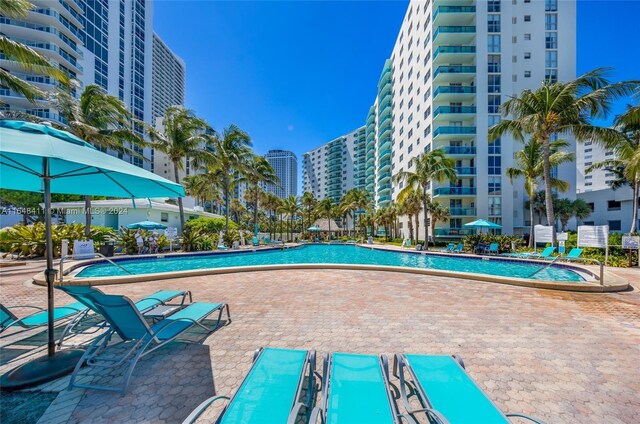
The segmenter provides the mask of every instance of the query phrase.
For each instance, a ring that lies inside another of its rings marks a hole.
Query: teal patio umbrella
[[[315,231],[317,235],[321,230],[321,228],[316,225],[313,226],[308,228],[307,227],[307,231],[313,232],[314,231]],[[312,240],[315,242],[316,240],[317,239]]]
[[[493,229],[497,229],[502,228],[502,226],[493,222],[483,219],[478,219],[478,220],[468,223],[464,224],[465,227],[472,228],[476,228],[483,229],[481,228]]]
[[[46,247],[46,272],[48,307],[48,355],[26,363],[0,377],[0,386],[7,390],[36,385],[59,377],[71,371],[79,359],[83,351],[73,350],[55,352],[54,328],[54,302],[53,287],[56,271],[53,267],[53,250],[51,232],[51,193],[89,195],[124,198],[181,197],[185,195],[183,187],[143,169],[101,152],[83,140],[67,132],[55,129],[48,125],[31,123],[22,121],[2,120],[0,124],[0,188],[43,193],[45,209]]]
[[[151,221],[142,221],[140,222],[134,223],[126,225],[127,230],[128,229],[141,229],[148,230],[167,229],[167,226],[163,224]]]

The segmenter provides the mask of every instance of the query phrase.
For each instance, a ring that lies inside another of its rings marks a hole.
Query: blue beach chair
[[[497,255],[499,252],[499,244],[497,243],[491,243],[489,247],[485,250],[485,254],[493,255]]]
[[[530,252],[519,254],[518,258],[519,257],[529,259],[547,259],[555,252],[556,248],[557,247],[546,247],[544,250],[539,253],[535,252]]]
[[[124,395],[135,367],[140,358],[154,351],[175,339],[193,326],[198,326],[211,333],[220,326],[223,311],[226,310],[228,320],[227,324],[231,322],[228,305],[220,303],[213,304],[196,302],[150,326],[132,301],[125,296],[117,295],[109,295],[97,292],[85,295],[96,308],[109,324],[109,329],[91,343],[76,366],[70,380],[69,389],[76,387],[97,390],[117,391]],[[89,367],[106,368],[127,367],[123,376],[123,384],[118,387],[79,383],[75,380],[84,363]],[[218,312],[216,324],[210,329],[201,322],[214,312]],[[121,340],[114,343],[110,343],[115,334]]]
[[[287,349],[265,348],[258,350],[254,356],[254,361],[252,367],[236,392],[214,422],[221,424],[270,422],[275,423],[294,423],[302,407],[309,408],[315,396],[315,351],[293,350]],[[182,424],[192,424],[212,404],[219,400],[230,399],[225,396],[214,396],[204,401],[184,420]],[[304,403],[301,399],[305,381],[307,381],[307,390]]]
[[[560,259],[564,260],[568,260],[568,261],[581,259],[580,258],[582,253],[583,253],[583,249],[579,248],[572,248],[570,252],[565,256]]]
[[[335,353],[325,356],[324,365],[321,403],[312,412],[309,422],[313,424],[321,423],[326,424],[362,423],[373,424],[398,424],[404,420],[410,423],[416,422],[411,416],[399,414],[389,384],[388,362],[385,356]]]
[[[464,248],[464,244],[463,243],[459,243],[455,249],[452,251],[455,253],[463,253]]]
[[[453,253],[454,252],[456,247],[455,243],[449,243],[446,249],[441,249],[442,252],[451,253]]]
[[[510,422],[508,417],[516,417],[525,419],[538,424],[544,424],[537,419],[521,414],[506,414],[501,411],[474,382],[465,370],[463,361],[455,356],[431,355],[405,355],[395,354],[394,373],[400,380],[400,393],[403,404],[409,413],[415,417],[419,414],[425,414],[430,422],[453,424],[506,424]],[[414,388],[421,408],[412,407],[408,397],[407,388]],[[408,382],[405,369],[410,377],[412,384]]]
[[[93,312],[96,316],[100,314],[100,310],[87,295],[94,293],[105,294],[95,287],[87,286],[56,286],[56,288],[64,292],[75,299],[84,306],[84,310],[73,318],[67,325],[63,331],[58,342],[58,347],[61,348],[65,339],[78,334],[92,334],[104,328],[108,323],[99,317],[98,321],[94,321],[86,329],[82,322],[87,318],[89,312]],[[180,306],[183,306],[188,295],[190,304],[192,301],[192,296],[190,291],[169,290],[161,290],[141,299],[135,303],[136,308],[143,314],[160,305],[165,305],[173,300],[181,297]]]
[[[0,304],[0,333],[11,327],[18,326],[26,330],[47,325],[48,321],[48,313],[46,309],[33,306],[20,305],[8,307]],[[68,305],[54,308],[53,312],[55,322],[74,317],[87,309],[82,303],[77,302]],[[10,309],[21,308],[35,309],[35,312],[21,318],[17,317]]]

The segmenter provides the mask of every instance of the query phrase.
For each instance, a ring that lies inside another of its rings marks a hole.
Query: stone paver
[[[135,371],[127,395],[79,390],[75,396],[63,390],[43,419],[67,416],[69,422],[180,422],[201,401],[214,394],[232,395],[249,368],[254,350],[262,346],[314,349],[320,354],[332,351],[379,353],[403,352],[462,355],[469,372],[502,410],[530,414],[551,423],[640,423],[640,372],[636,363],[640,355],[640,295],[637,290],[616,294],[569,293],[401,273],[324,270],[297,270],[230,274],[101,287],[104,291],[138,298],[160,289],[191,289],[196,301],[229,302],[233,322],[207,337],[195,330],[185,337],[194,343],[176,342],[142,359]],[[0,301],[10,304],[26,303],[44,306],[45,289],[24,283],[32,272],[1,277]],[[640,280],[638,270],[625,270],[630,281]],[[71,300],[56,292],[59,305]],[[49,385],[49,390],[59,390],[63,384]],[[19,361],[7,365],[3,359],[2,372]],[[106,381],[117,378],[111,375],[98,377]],[[204,418],[214,417],[214,408]]]

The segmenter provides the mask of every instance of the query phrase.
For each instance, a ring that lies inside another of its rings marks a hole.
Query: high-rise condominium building
[[[602,169],[595,169],[590,172],[585,172],[593,165],[604,160],[615,159],[615,153],[596,143],[589,141],[576,145],[577,150],[576,155],[576,168],[577,176],[576,189],[577,193],[604,190],[609,188],[611,183],[615,180],[615,176],[613,172]]]
[[[52,63],[81,83],[74,95],[79,95],[86,85],[96,84],[112,95],[123,101],[136,119],[153,125],[152,114],[153,17],[153,2],[141,0],[64,0],[55,1],[33,0],[34,7],[25,19],[0,18],[3,33],[12,39],[22,42],[48,58]],[[0,87],[0,109],[24,112],[57,122],[65,123],[59,113],[49,101],[42,99],[33,104],[9,89]],[[48,92],[55,88],[56,80],[33,74],[20,68],[17,63],[0,56],[0,64],[3,68]],[[138,166],[153,170],[152,152],[150,148],[136,149],[148,161],[138,157],[123,157],[128,161]],[[134,128],[142,135],[143,129],[140,124]]]
[[[526,200],[522,181],[510,182],[504,171],[513,165],[514,153],[522,148],[522,144],[507,136],[492,142],[488,142],[488,129],[501,120],[499,107],[504,101],[526,89],[536,89],[545,80],[569,80],[576,77],[576,1],[547,0],[543,1],[454,1],[450,0],[412,1],[409,5],[391,56],[384,65],[378,85],[376,99],[366,118],[366,135],[365,186],[375,199],[377,207],[386,206],[403,189],[403,185],[392,183],[392,177],[401,171],[412,171],[411,158],[438,147],[454,160],[458,177],[454,181],[433,182],[428,191],[432,198],[450,210],[451,219],[437,226],[436,237],[458,237],[467,234],[464,224],[479,218],[486,218],[502,225],[505,233],[523,233],[529,225],[524,208]],[[556,176],[570,183],[571,188],[562,197],[575,197],[576,175],[574,164],[567,164],[553,170]],[[571,149],[575,149],[575,141],[569,140]],[[405,217],[402,222],[405,232],[407,228]]]
[[[285,198],[292,195],[297,196],[297,157],[293,152],[285,150],[274,149],[268,151],[265,157],[274,170],[276,175],[280,181],[279,185],[266,185],[265,190],[274,194],[280,198]]]
[[[361,127],[349,133],[339,137],[319,147],[308,152],[303,155],[303,191],[312,193],[316,199],[330,198],[337,203],[347,191],[354,188],[365,189],[365,127]]]
[[[152,119],[154,120],[159,117],[163,117],[167,108],[171,106],[180,106],[184,105],[185,99],[185,62],[173,52],[155,32],[153,35],[153,59],[152,78]]]

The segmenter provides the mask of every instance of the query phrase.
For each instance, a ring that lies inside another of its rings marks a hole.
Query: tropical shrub
[[[16,254],[19,258],[24,257],[41,257],[45,255],[46,244],[45,226],[43,222],[38,222],[31,225],[27,225],[19,224],[9,228],[3,229],[0,233],[0,251],[5,252],[4,258],[10,254]],[[53,251],[54,257],[59,257],[61,250],[62,240],[65,239],[69,240],[69,253],[73,253],[73,241],[78,240],[85,240],[84,224],[75,223],[73,224],[52,224],[52,233]],[[95,248],[98,248],[105,243],[114,239],[117,235],[115,231],[108,227],[92,226],[90,230],[89,239],[93,240]]]
[[[225,218],[218,218],[200,217],[195,219],[190,220],[185,223],[185,231],[190,230],[194,230],[201,233],[212,234],[217,234],[225,228]],[[237,224],[230,220],[229,225],[230,230],[232,229],[237,230],[238,227]]]
[[[492,243],[499,243],[499,252],[510,252],[511,250],[512,243],[515,243],[516,249],[524,245],[525,241],[521,236],[509,235],[500,235],[486,234],[480,233],[482,234],[475,234],[467,235],[463,240],[465,250],[472,251],[475,246],[481,243],[488,245]]]

